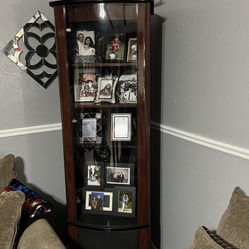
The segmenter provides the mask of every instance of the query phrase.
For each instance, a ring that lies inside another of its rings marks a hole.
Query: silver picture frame
[[[111,116],[111,141],[131,141],[131,113],[112,113]]]

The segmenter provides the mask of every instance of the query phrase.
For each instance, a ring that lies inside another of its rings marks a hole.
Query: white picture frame
[[[111,116],[111,141],[131,141],[131,113],[112,113]]]

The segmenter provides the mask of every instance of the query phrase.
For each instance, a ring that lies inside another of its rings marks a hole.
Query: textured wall
[[[249,131],[248,85],[249,45],[249,18],[248,14],[249,2],[244,0],[197,1],[193,0],[167,0],[154,12],[167,19],[163,24],[162,107],[162,124],[171,127],[212,139],[248,149],[249,145],[248,135]],[[174,249],[187,248],[193,240],[197,226],[205,225],[211,228],[217,227],[218,222],[228,203],[232,190],[237,185],[241,186],[249,195],[248,174],[249,176],[248,161],[168,135],[161,133],[161,195],[162,249]]]
[[[40,125],[44,125],[56,123],[60,123],[60,110],[59,99],[58,80],[56,79],[47,90],[43,88],[2,53],[0,54],[0,130],[12,129]],[[60,202],[65,203],[65,194],[63,156],[61,133],[60,131],[37,134],[0,138],[0,157],[8,153],[13,153],[18,159],[18,163],[24,174],[23,179]],[[13,1],[1,1],[0,16],[0,49],[2,49],[31,17],[39,10],[53,23],[53,9],[48,6],[49,1],[27,0],[17,0]]]

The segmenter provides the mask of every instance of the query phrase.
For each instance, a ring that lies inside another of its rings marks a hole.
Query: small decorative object
[[[129,113],[113,113],[111,116],[111,140],[114,141],[130,141],[131,139],[131,114]]]
[[[124,60],[124,50],[125,52],[124,45],[124,41],[123,34],[117,34],[114,36],[110,36],[108,39],[107,43],[106,56],[106,60],[116,61],[120,61]]]
[[[120,216],[125,216],[134,217],[135,215],[135,208],[136,192],[136,188],[134,187],[115,187],[115,197],[116,195],[115,202],[115,213]]]
[[[129,38],[128,44],[127,55],[127,62],[135,62],[137,59],[137,38]]]
[[[85,204],[85,210],[88,210],[94,212],[109,212],[113,211],[113,192],[99,191],[86,191]]]
[[[106,183],[109,184],[115,184],[126,185],[130,185],[130,179],[131,177],[130,172],[130,168],[116,167],[106,167]]]
[[[115,103],[115,90],[118,79],[117,77],[109,76],[106,76],[102,77],[98,77],[98,86],[97,95],[95,101],[97,103],[102,102]]]
[[[137,74],[123,74],[125,75],[121,75],[118,81],[116,89],[116,99],[118,103],[136,103],[137,101]]]
[[[80,121],[79,132],[79,143],[84,143],[85,145],[90,144],[88,145],[97,144],[101,144],[102,140],[102,130],[101,113],[80,113],[79,118],[81,122]]]
[[[32,190],[24,184],[19,181],[20,180],[14,179],[10,182],[9,186],[3,191],[9,192],[10,191],[22,191],[25,195],[25,201],[23,205],[23,209],[26,214],[31,218],[37,218],[37,217],[45,215],[51,212],[51,204],[49,203],[45,200],[40,197],[36,192]]]
[[[87,185],[90,186],[100,186],[101,174],[101,166],[99,165],[88,165],[87,168]]]
[[[53,81],[57,75],[57,66],[56,57],[55,40],[54,25],[38,10],[33,17],[29,21],[12,39],[5,47],[2,51],[16,64],[25,71],[42,86],[46,89]],[[26,49],[22,49],[20,43],[23,39],[23,45]],[[21,58],[25,58],[21,61],[20,54],[26,54]]]
[[[94,101],[95,97],[96,97],[97,89],[96,74],[90,73],[80,73],[79,76],[79,85],[75,84],[75,101],[85,102],[88,101]]]
[[[88,31],[84,30],[82,31],[77,31],[76,34],[77,38],[76,53],[76,62],[81,63],[95,63],[96,58],[96,54],[94,46],[95,46],[95,38],[94,31]]]

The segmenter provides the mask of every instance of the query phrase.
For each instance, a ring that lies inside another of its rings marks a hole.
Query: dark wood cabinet
[[[150,21],[153,5],[150,1],[124,2],[110,2],[56,1],[49,4],[54,8],[56,32],[56,41],[61,107],[63,138],[66,183],[67,215],[68,230],[70,238],[82,248],[87,249],[104,248],[112,249],[145,249],[150,248],[150,145],[150,92]]]

